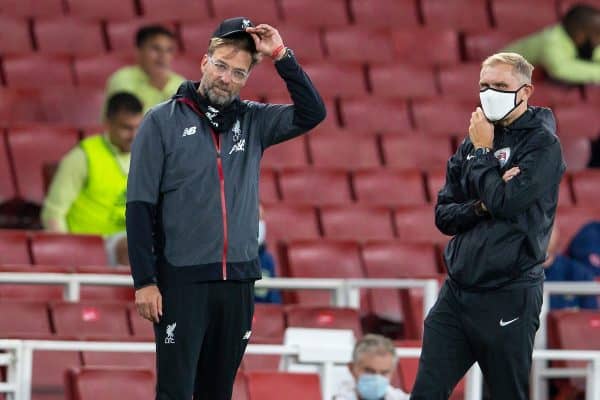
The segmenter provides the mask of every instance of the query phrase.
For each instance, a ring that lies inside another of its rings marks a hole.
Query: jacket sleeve
[[[482,157],[474,158],[468,169],[468,174],[467,178],[481,200],[485,205],[492,218],[509,219],[525,211],[545,192],[558,185],[565,168],[558,139],[548,134],[539,134],[534,137],[522,148],[522,155],[516,165],[520,168],[520,173],[508,182],[503,181],[500,171],[498,161],[491,152]]]
[[[261,140],[263,149],[275,144],[291,139],[313,128],[326,118],[326,110],[322,99],[308,76],[299,65],[292,52],[288,51],[284,57],[275,63],[278,73],[285,82],[292,100],[293,105],[269,104],[261,105],[260,113],[261,123]]]
[[[478,223],[486,218],[486,214],[476,214],[477,199],[468,199],[463,190],[461,184],[462,165],[464,161],[464,156],[471,145],[467,138],[456,152],[449,160],[447,164],[446,179],[445,184],[438,194],[435,210],[435,221],[436,225],[441,232],[450,236],[465,232],[472,228]]]
[[[154,252],[154,235],[156,212],[159,196],[164,156],[164,151],[159,129],[153,118],[152,112],[149,112],[140,126],[132,147],[131,162],[128,180],[126,218],[126,224],[130,265],[135,287],[137,289],[157,282],[156,275],[156,258]]]

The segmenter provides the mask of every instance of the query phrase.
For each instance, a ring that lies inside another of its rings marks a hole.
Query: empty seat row
[[[445,161],[440,153],[438,163],[424,163],[414,162],[406,165],[390,162],[387,169],[360,169],[350,174],[347,170],[338,169],[305,167],[301,168],[285,169],[278,171],[265,169],[261,173],[260,199],[266,203],[282,203],[290,205],[311,205],[322,206],[359,204],[375,206],[413,206],[428,202],[435,204],[438,192],[445,182]],[[566,206],[575,204],[594,208],[597,200],[599,172],[594,169],[585,169],[564,177],[559,188],[559,204]],[[424,170],[430,169],[425,176],[413,167],[418,166]],[[402,157],[402,153],[396,153],[398,157]],[[408,146],[406,152],[412,151]]]

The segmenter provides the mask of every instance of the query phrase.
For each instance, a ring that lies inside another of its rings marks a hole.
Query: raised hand
[[[284,56],[284,49],[285,49],[282,38],[277,30],[268,24],[259,24],[258,26],[246,28],[246,32],[250,34],[254,40],[257,51],[264,56],[272,57],[276,60]]]

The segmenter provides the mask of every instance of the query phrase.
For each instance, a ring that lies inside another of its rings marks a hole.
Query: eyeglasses
[[[228,65],[220,60],[216,60],[209,56],[208,59],[215,68],[220,75],[222,75],[228,72],[230,73],[232,81],[237,82],[235,83],[240,83],[246,80],[249,76],[249,72],[239,69],[233,69]]]

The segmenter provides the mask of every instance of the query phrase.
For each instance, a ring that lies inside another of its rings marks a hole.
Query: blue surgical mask
[[[361,399],[366,400],[379,400],[384,397],[389,385],[389,379],[379,374],[364,374],[359,377],[357,384],[357,390]]]

